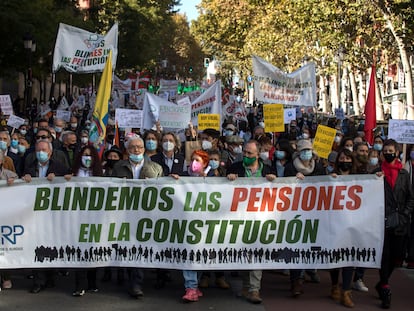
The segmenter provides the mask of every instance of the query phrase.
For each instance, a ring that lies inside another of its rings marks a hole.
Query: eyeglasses
[[[141,146],[130,145],[128,149],[135,150],[133,149],[142,150],[145,148],[142,146]]]
[[[50,137],[46,135],[38,135],[37,134],[36,139],[47,139]]]

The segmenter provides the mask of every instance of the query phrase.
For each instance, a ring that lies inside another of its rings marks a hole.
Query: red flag
[[[117,145],[115,146],[120,147],[120,142],[119,131],[118,122],[116,122],[115,127],[115,133],[114,138],[113,145]]]
[[[365,138],[368,143],[372,146],[374,141],[374,130],[376,127],[376,85],[375,78],[376,70],[373,64],[372,68],[369,87],[367,99],[365,107],[365,122],[364,126]]]

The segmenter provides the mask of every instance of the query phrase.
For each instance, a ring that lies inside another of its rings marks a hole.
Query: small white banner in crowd
[[[5,115],[13,115],[13,108],[11,99],[10,95],[0,95],[0,109],[4,116]]]
[[[60,23],[54,50],[52,71],[56,72],[62,67],[67,71],[73,73],[85,73],[102,72],[105,66],[106,60],[109,55],[109,51],[112,49],[112,70],[116,69],[116,63],[118,51],[118,25],[116,22],[106,35],[102,35],[94,33],[72,26],[66,24]]]
[[[72,111],[63,110],[60,109],[56,110],[56,118],[59,119],[64,120],[66,122],[70,122],[71,112]]]
[[[24,124],[25,120],[22,118],[14,115],[10,115],[8,121],[7,120],[7,125],[13,128],[17,128],[16,129],[20,128],[20,126]]]
[[[307,177],[303,182],[295,178],[279,178],[270,183],[263,178],[240,178],[231,182],[224,178],[215,177],[207,178],[183,177],[178,180],[166,177],[156,179],[130,180],[114,178],[74,178],[69,182],[60,177],[51,182],[36,177],[31,183],[17,182],[9,187],[5,181],[0,181],[0,196],[6,208],[0,209],[0,269],[63,267],[91,267],[116,266],[200,270],[216,270],[313,268],[328,269],[347,266],[379,268],[381,259],[384,229],[384,212],[383,179],[374,175],[353,175],[334,178],[330,176]]]
[[[255,97],[256,99],[265,103],[277,103],[286,105],[305,106],[316,106],[316,86],[315,65],[314,63],[310,63],[291,73],[286,73],[261,58],[257,56],[253,56],[254,88]]]
[[[144,102],[143,115],[143,129],[151,129],[155,125],[156,121],[159,121],[164,130],[172,129],[171,130],[183,129],[187,127],[190,120],[191,106],[187,105],[183,106],[180,106],[156,95],[147,92]]]
[[[414,144],[414,120],[401,120],[391,119],[389,120],[388,129],[388,138],[393,139],[399,143],[406,144]]]
[[[222,81],[218,80],[196,99],[192,101],[191,110],[191,121],[194,125],[198,125],[198,114],[217,114],[222,115],[221,94],[221,82]]]
[[[130,109],[123,109],[119,108],[115,110],[115,121],[118,125],[119,128],[141,128],[142,126],[142,110]]]

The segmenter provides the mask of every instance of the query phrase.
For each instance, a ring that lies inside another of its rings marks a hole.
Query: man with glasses
[[[243,160],[234,163],[227,169],[227,177],[231,182],[239,177],[264,177],[269,181],[276,179],[276,172],[269,166],[263,163],[263,161],[260,157],[260,144],[255,140],[250,140],[245,145],[243,149]],[[250,302],[256,304],[260,304],[262,300],[260,293],[262,274],[262,270],[254,270],[250,271],[243,271],[243,286],[241,296],[245,297]]]
[[[51,159],[58,162],[62,164],[64,169],[69,169],[69,163],[66,156],[63,152],[64,151],[58,150],[53,148]],[[53,138],[50,132],[47,128],[39,128],[37,133],[35,137],[35,141],[37,142],[43,140],[45,140],[51,143],[53,142]],[[33,146],[30,150],[29,148],[24,164],[24,169],[30,166],[36,159],[36,154]]]
[[[120,160],[115,165],[112,172],[112,177],[116,177],[130,179],[140,179],[155,178],[163,176],[163,170],[160,165],[146,158],[144,159],[145,148],[143,139],[139,137],[130,137],[125,146],[128,153],[128,160]],[[129,285],[128,292],[132,297],[137,298],[141,297],[144,295],[142,290],[143,286],[144,274],[143,269],[137,268],[131,268],[128,273],[129,277]]]

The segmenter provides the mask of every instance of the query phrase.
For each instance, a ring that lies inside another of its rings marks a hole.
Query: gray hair
[[[131,142],[136,140],[140,141],[143,145],[144,147],[145,145],[145,144],[142,138],[140,137],[136,137],[132,136],[134,137],[130,137],[125,144],[125,148],[128,149]]]
[[[0,133],[8,135],[7,136],[8,141],[9,143],[11,139],[10,134],[7,130],[5,131],[0,131]]]
[[[49,146],[50,151],[53,152],[53,146],[51,142],[49,140],[45,139],[39,139],[41,140],[36,141],[36,147],[39,143],[43,142],[47,143]]]

